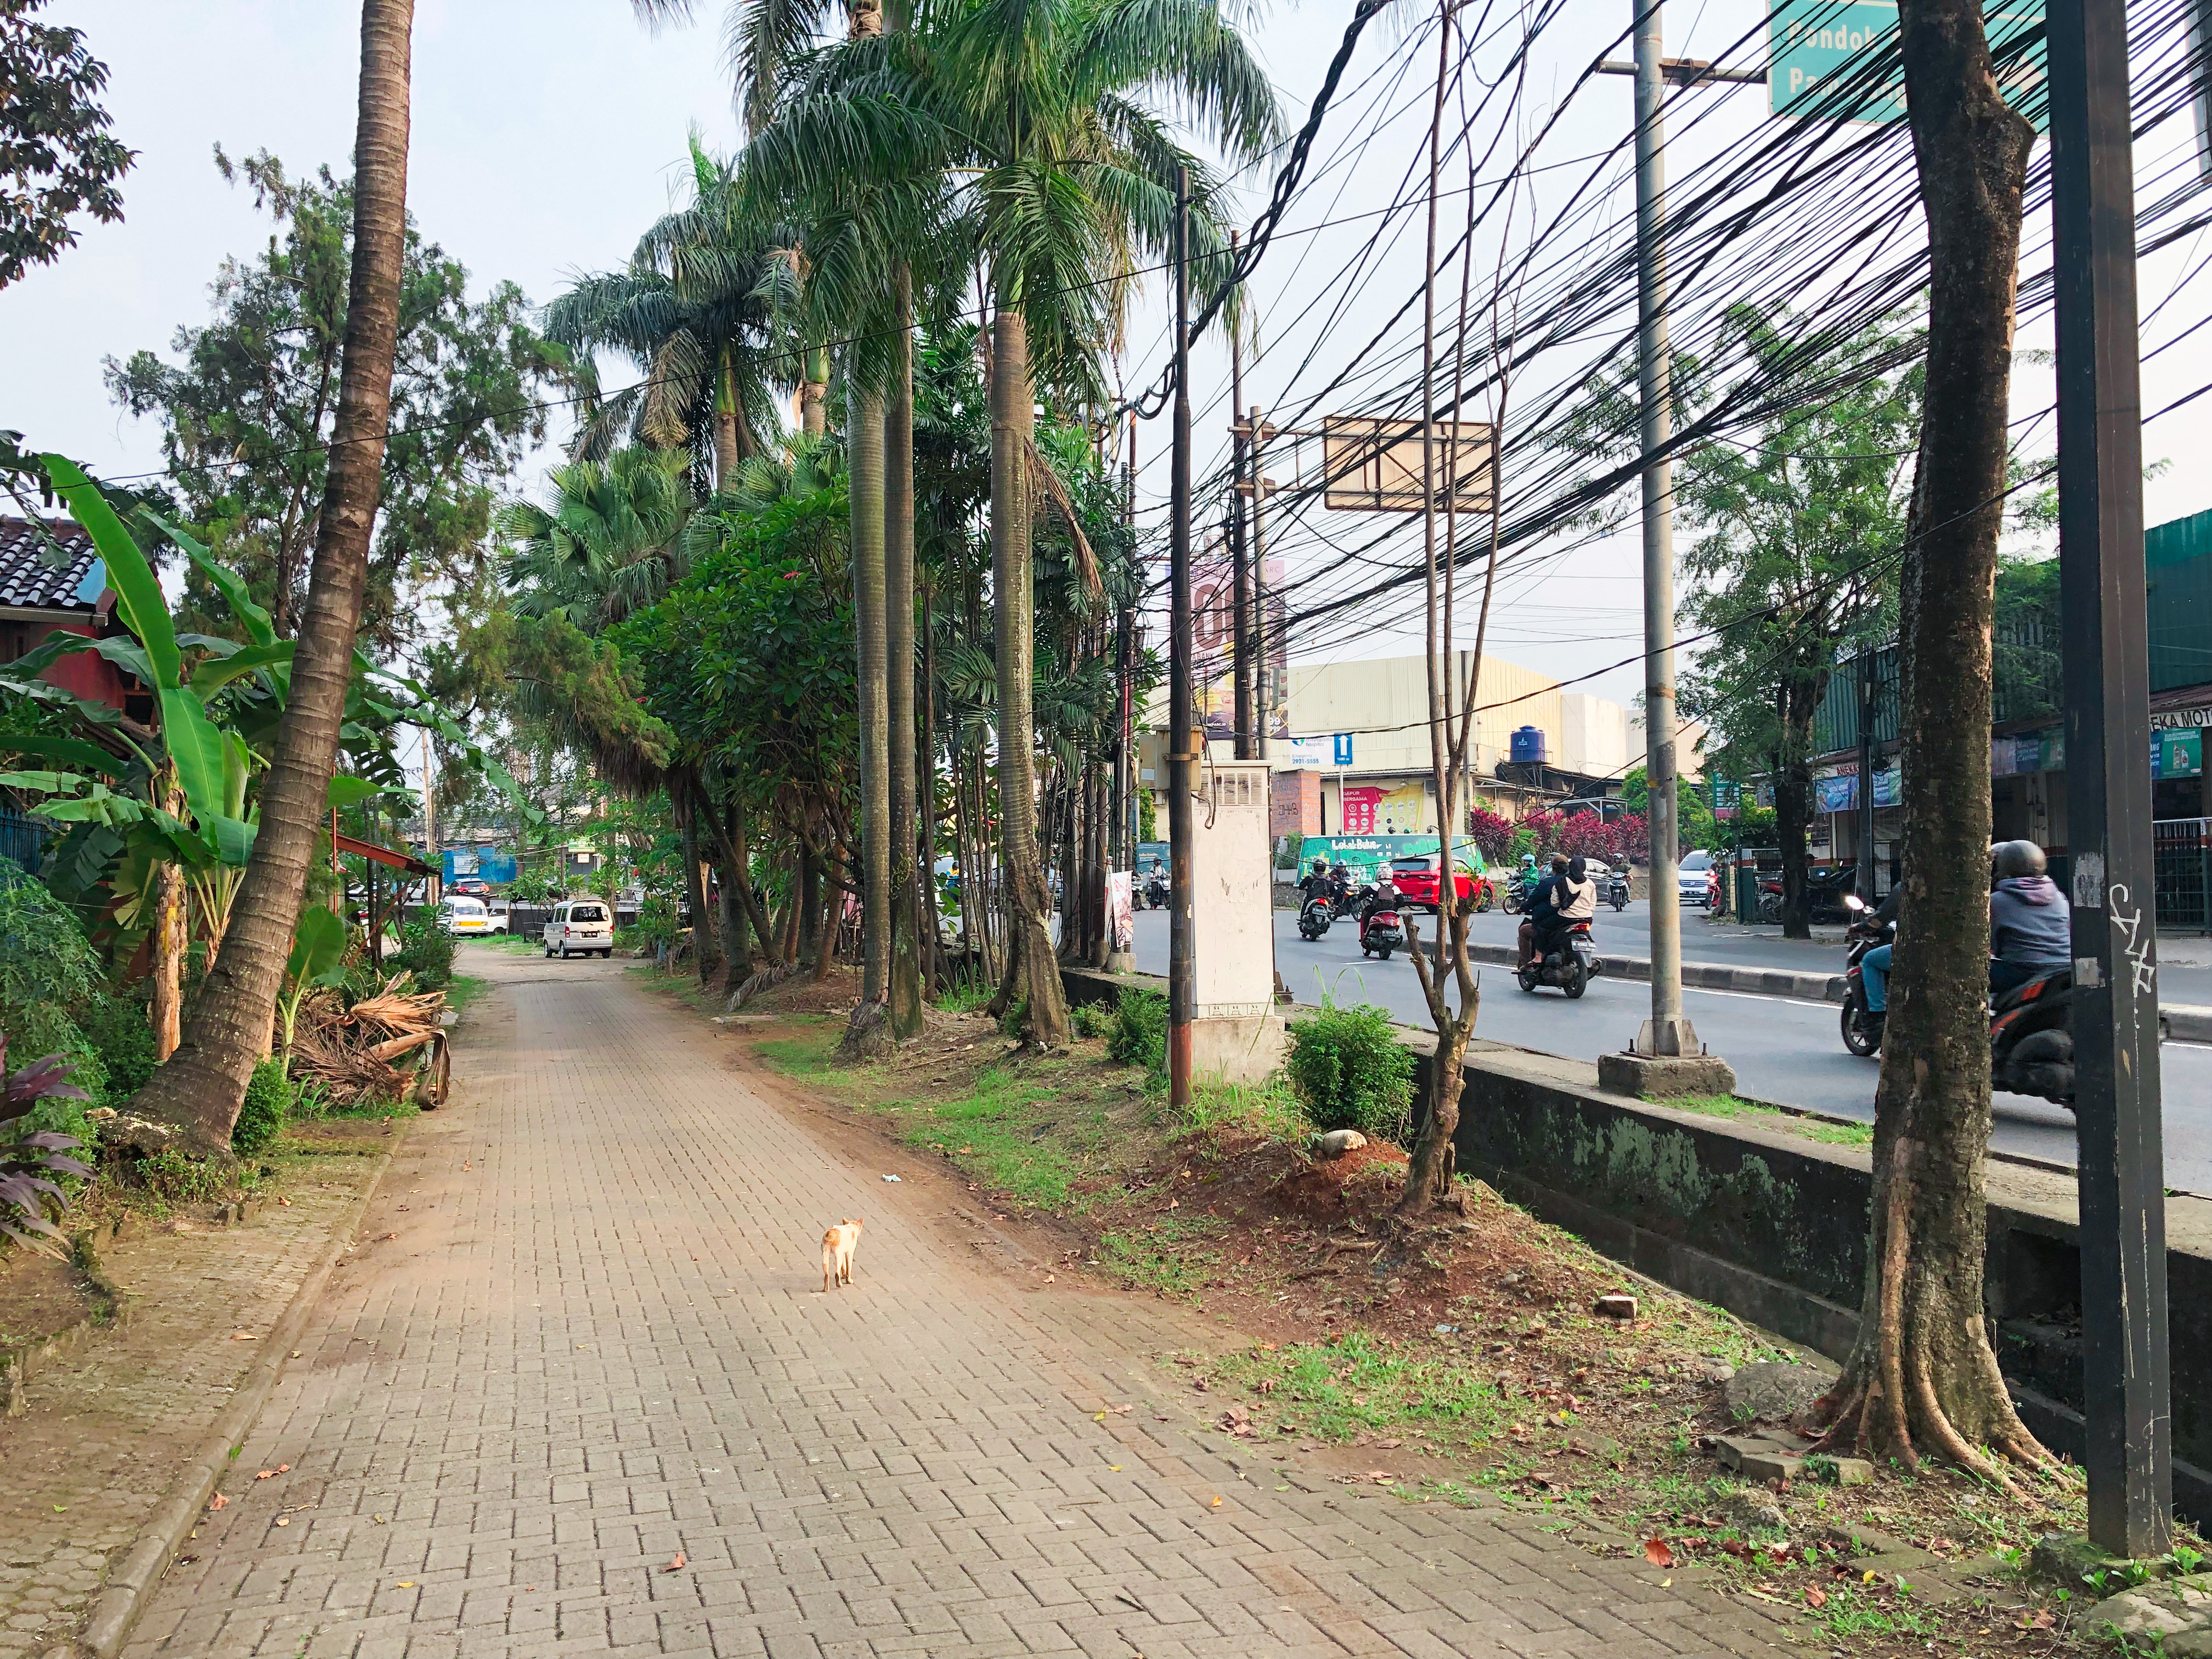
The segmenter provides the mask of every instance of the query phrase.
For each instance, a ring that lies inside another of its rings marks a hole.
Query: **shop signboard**
[[[1856,808],[1857,779],[1855,774],[1815,778],[1815,810],[1821,813],[1849,812]]]
[[[2153,735],[2160,752],[2154,775],[2169,779],[2202,775],[2202,728],[2160,731]]]
[[[1874,784],[1874,803],[1877,809],[1897,806],[1901,798],[1901,769],[1895,765],[1875,775]]]
[[[1321,769],[1334,764],[1333,758],[1334,744],[1329,738],[1323,736],[1293,736],[1288,741],[1288,762],[1291,768],[1300,769]]]
[[[1371,836],[1375,833],[1377,807],[1385,792],[1379,786],[1346,787],[1340,792],[1341,827],[1344,833],[1352,836]]]
[[[1742,787],[1740,782],[1715,778],[1711,785],[1713,812],[1717,820],[1726,821],[1736,818],[1741,809]]]

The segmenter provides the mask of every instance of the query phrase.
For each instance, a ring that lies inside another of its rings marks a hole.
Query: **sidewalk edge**
[[[204,1505],[231,1464],[231,1452],[253,1425],[283,1369],[292,1342],[299,1335],[336,1266],[352,1243],[404,1136],[382,1156],[361,1194],[332,1232],[320,1260],[295,1291],[196,1458],[182,1471],[96,1599],[76,1644],[76,1651],[100,1659],[115,1659],[134,1628],[173,1555],[200,1516]]]

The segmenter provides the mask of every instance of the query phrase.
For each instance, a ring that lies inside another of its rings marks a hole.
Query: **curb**
[[[2166,1036],[2173,1040],[2205,1042],[2212,1041],[2212,1008],[2182,1005],[2168,1005],[2160,1008]]]
[[[72,1659],[83,1653],[98,1659],[114,1659],[129,1637],[173,1557],[231,1464],[231,1451],[251,1429],[280,1376],[292,1342],[300,1334],[337,1262],[353,1243],[398,1146],[386,1150],[354,1206],[334,1230],[320,1260],[300,1285],[193,1462],[180,1474],[94,1601],[74,1649],[66,1644],[47,1655],[46,1659]]]

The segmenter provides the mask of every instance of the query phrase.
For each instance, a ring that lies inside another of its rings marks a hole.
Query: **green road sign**
[[[1902,122],[1906,116],[1902,67],[1898,42],[1899,13],[1895,0],[1781,0],[1770,16],[1770,107],[1774,114],[1872,123]],[[1984,9],[1985,27],[2006,100],[2042,131],[2048,124],[2042,0],[1990,0]]]

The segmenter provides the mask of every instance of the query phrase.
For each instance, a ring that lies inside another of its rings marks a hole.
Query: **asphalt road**
[[[1854,1057],[1841,1046],[1836,1005],[1741,993],[1689,988],[1685,1008],[1704,1042],[1735,1067],[1741,1093],[1871,1122],[1878,1061]],[[1589,1060],[1629,1044],[1649,1011],[1650,988],[1645,982],[1597,978],[1577,1003],[1553,990],[1522,993],[1510,970],[1494,967],[1478,969],[1484,995],[1476,1030],[1482,1037],[1566,1057]],[[1276,911],[1277,969],[1297,1002],[1368,1002],[1384,1007],[1401,1023],[1425,1026],[1429,1019],[1411,963],[1401,956],[1386,963],[1361,957],[1349,919],[1311,944],[1298,937],[1294,912]],[[2168,1185],[2212,1197],[2212,1045],[2169,1042],[2161,1052]],[[2069,1164],[2076,1159],[2072,1116],[2063,1109],[2033,1097],[1999,1094],[1993,1146],[1999,1150]],[[1812,971],[1841,971],[1841,948],[1769,939],[1727,939],[1720,924],[1708,935],[1702,919],[1685,919],[1686,955],[1698,961],[1753,961]],[[1621,913],[1603,909],[1595,930],[1598,950],[1641,957],[1649,952],[1641,902]],[[1167,963],[1167,915],[1143,910],[1136,917],[1136,962],[1139,970],[1164,975]],[[1519,918],[1494,913],[1474,919],[1475,939],[1500,944],[1514,939]],[[1731,944],[1736,949],[1785,947],[1799,954],[1783,961],[1721,952]]]

